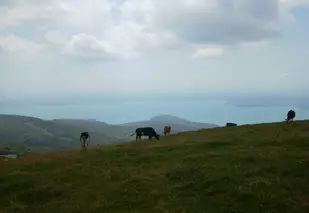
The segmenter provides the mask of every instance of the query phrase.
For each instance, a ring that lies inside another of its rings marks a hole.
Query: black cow
[[[289,110],[287,114],[287,118],[286,120],[287,124],[291,119],[292,123],[294,118],[295,118],[296,114],[294,110]]]
[[[155,137],[158,141],[160,137],[159,133],[158,135],[155,130],[151,127],[140,127],[142,128],[137,128],[133,134],[131,134],[132,137],[135,133],[136,135],[136,140],[137,142],[138,137],[141,142],[141,138],[142,134],[144,136],[148,136],[150,141],[151,139],[152,141],[152,137]]]
[[[229,122],[227,123],[226,124],[227,128],[229,126],[238,126],[236,125],[238,124]]]
[[[87,148],[86,147],[86,143],[88,147],[90,136],[88,132],[82,132],[80,136],[80,141],[83,149]]]

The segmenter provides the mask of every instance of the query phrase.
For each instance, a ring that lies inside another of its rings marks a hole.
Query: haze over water
[[[284,105],[280,105],[280,100],[278,99],[276,104],[270,105],[260,100],[260,106],[247,100],[239,103],[231,103],[225,100],[218,100],[197,98],[195,99],[147,100],[132,100],[114,101],[110,100],[100,101],[87,101],[83,103],[51,104],[26,104],[4,105],[0,108],[0,113],[9,114],[16,114],[32,116],[47,119],[65,118],[84,119],[94,119],[112,124],[117,124],[135,121],[147,120],[154,116],[163,114],[172,115],[198,122],[211,123],[224,126],[226,122],[235,122],[239,124],[248,124],[270,122],[279,122],[284,120],[288,110],[293,109],[296,111],[296,120],[309,119],[309,110],[305,107],[297,106],[296,102],[288,102]]]

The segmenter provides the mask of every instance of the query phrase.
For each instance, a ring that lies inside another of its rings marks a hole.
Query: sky
[[[0,0],[0,98],[55,95],[62,96],[89,94],[165,93],[169,92],[174,93],[262,93],[299,94],[308,92],[309,66],[309,24],[309,0]]]

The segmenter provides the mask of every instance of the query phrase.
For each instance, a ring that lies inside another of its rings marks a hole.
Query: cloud
[[[308,49],[302,48],[307,42],[306,38],[307,29],[301,25],[307,21],[303,10],[294,10],[295,7],[306,6],[308,1],[270,0],[106,0],[73,0],[0,0],[0,79],[5,79],[0,86],[0,90],[10,94],[16,93],[41,94],[52,93],[56,94],[85,92],[86,93],[105,93],[129,91],[153,91],[165,93],[167,91],[190,91],[214,92],[231,90],[236,91],[272,91],[284,89],[288,91],[305,91],[308,63],[304,58],[308,53]],[[278,80],[280,73],[292,73],[293,80],[298,84],[287,84],[282,80]],[[298,18],[299,22],[294,22],[294,16]],[[294,30],[287,29],[292,24]]]
[[[71,39],[69,34],[68,33],[55,30],[51,30],[53,31],[49,31],[45,33],[44,37],[47,41],[52,43],[55,44],[61,44],[59,45],[66,44]]]
[[[218,47],[204,47],[197,49],[193,55],[192,56],[193,58],[206,57],[218,57],[222,56],[223,52],[224,52],[222,48]]]
[[[106,59],[109,58],[109,54],[106,51],[103,43],[101,42],[95,37],[91,35],[83,34],[76,34],[78,35],[73,35],[72,38],[67,45],[67,53],[70,54],[82,57],[90,58],[94,58],[101,57]]]
[[[263,41],[259,41],[245,42],[242,43],[241,46],[246,47],[257,49],[265,47],[267,47],[268,41],[264,40]]]
[[[309,6],[309,0],[280,0],[280,2],[286,6],[290,7],[305,6]]]
[[[279,79],[285,79],[290,76],[290,73],[282,73],[279,75]]]
[[[43,21],[47,21],[53,19],[58,20],[59,16],[56,16],[59,14],[57,8],[57,1],[53,0],[49,1],[45,0],[40,1],[34,0],[25,1],[21,0],[13,0],[11,1],[3,2],[3,4],[0,8],[0,29],[9,27],[16,26],[32,21],[36,21],[40,20]]]
[[[35,37],[44,41],[49,48],[81,57],[92,57],[105,59],[112,58],[129,58],[138,56],[142,54],[156,51],[173,49],[187,45],[206,45],[235,44],[255,42],[260,42],[281,36],[283,26],[291,19],[291,15],[286,7],[297,1],[285,0],[172,0],[167,1],[161,0],[94,0],[90,2],[83,0],[30,0],[26,1],[20,0],[1,1],[0,10],[0,29],[6,30],[12,27],[28,26]],[[302,0],[302,4],[306,4],[308,0]],[[20,36],[22,40],[23,35],[15,35]]]
[[[98,38],[92,35],[84,34],[84,33],[73,35],[69,42],[67,46],[68,52],[70,54],[84,55],[86,57],[101,57],[106,59],[111,58],[129,58],[133,57],[138,56],[141,52],[154,51],[158,49],[171,48],[175,47],[178,43],[177,38],[172,34],[168,32],[154,32],[150,29],[144,27],[133,22],[125,22],[121,24],[106,30],[104,38]],[[49,35],[49,39],[54,41],[58,39],[60,35],[54,36]],[[64,41],[63,39],[60,41]]]
[[[235,0],[231,1],[227,0],[184,0],[180,1],[172,0],[168,2],[157,1],[156,18],[156,23],[160,28],[169,29],[177,33],[178,36],[193,43],[204,44],[231,44],[254,41],[259,41],[276,38],[281,36],[281,32],[282,26],[290,19],[289,15],[281,6],[279,0]]]
[[[4,36],[0,36],[0,50],[3,52],[7,51],[11,52],[15,52],[32,53],[39,51],[42,47],[36,43],[31,41],[28,41],[24,39],[18,37],[14,35],[8,35]]]
[[[120,55],[125,58],[133,56],[137,56],[143,52],[154,51],[158,49],[172,49],[177,46],[179,42],[173,33],[165,31],[155,31],[151,28],[148,28],[142,25],[132,22],[124,22],[119,25],[113,27],[106,31],[106,39],[104,43],[109,52],[114,53]]]

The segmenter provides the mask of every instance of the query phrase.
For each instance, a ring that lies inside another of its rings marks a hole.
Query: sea
[[[222,126],[229,122],[234,122],[240,125],[247,124],[252,124],[268,122],[276,122],[285,121],[287,110],[294,109],[296,112],[296,120],[309,119],[309,110],[298,108],[294,106],[239,106],[231,104],[225,101],[218,100],[206,101],[208,100],[174,101],[165,100],[163,101],[151,101],[135,101],[91,103],[91,102],[81,104],[49,105],[26,105],[2,106],[0,109],[0,114],[14,114],[38,117],[42,119],[58,119],[62,118],[81,119],[93,119],[111,124],[119,124],[137,121],[147,120],[156,115],[172,115],[192,121],[199,122],[216,124]]]

